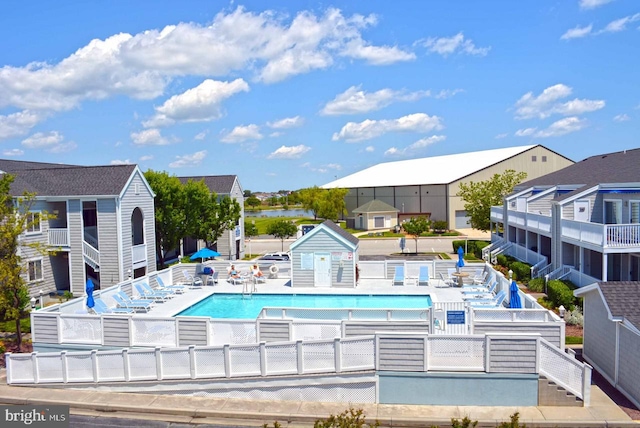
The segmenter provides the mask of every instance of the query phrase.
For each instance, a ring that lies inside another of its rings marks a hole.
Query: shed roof
[[[599,282],[598,284],[607,305],[612,315],[616,317],[623,317],[633,324],[636,328],[640,329],[640,282],[622,281],[624,282]]]
[[[330,220],[327,220],[322,223],[293,243],[290,247],[292,250],[299,245],[309,239],[310,239],[322,230],[327,230],[341,239],[354,248],[358,246],[359,242],[359,239],[342,228],[334,222]]]
[[[199,176],[179,177],[180,181],[185,185],[189,180],[196,181],[200,181],[204,180],[205,183],[211,192],[214,192],[218,194],[230,194],[233,188],[234,183],[237,177],[236,175],[212,175],[208,176]]]
[[[374,199],[374,200],[368,202],[353,210],[353,213],[364,213],[385,212],[399,212],[400,210],[382,201]]]
[[[334,188],[338,187],[347,188],[397,186],[435,184],[447,184],[489,167],[534,148],[538,145],[521,146],[471,152],[382,163],[370,167],[355,173],[323,185],[322,188]]]

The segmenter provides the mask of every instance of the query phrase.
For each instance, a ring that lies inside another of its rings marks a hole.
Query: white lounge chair
[[[392,285],[395,286],[404,286],[405,284],[405,275],[404,266],[396,266],[393,280]]]
[[[198,288],[203,286],[204,285],[202,279],[198,277],[195,277],[185,269],[184,268],[182,272],[186,282],[187,282],[190,288]]]
[[[420,266],[419,275],[417,285],[420,286],[428,286],[429,284],[429,271],[428,266]]]
[[[507,296],[506,291],[502,290],[492,299],[476,299],[466,300],[472,307],[476,308],[487,307],[491,308],[492,307],[498,307],[502,306]]]

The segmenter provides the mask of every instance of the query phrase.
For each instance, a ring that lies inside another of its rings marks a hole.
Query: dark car
[[[277,253],[268,253],[258,259],[258,260],[263,261],[289,261],[290,257],[288,253],[283,252],[279,252]]]

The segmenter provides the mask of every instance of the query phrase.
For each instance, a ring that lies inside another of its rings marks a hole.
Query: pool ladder
[[[243,299],[246,298],[252,298],[252,294],[256,289],[256,284],[255,277],[251,279],[243,282],[243,288],[242,295]]]

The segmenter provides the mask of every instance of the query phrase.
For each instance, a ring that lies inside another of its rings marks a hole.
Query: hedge
[[[528,289],[533,292],[544,292],[545,280],[543,277],[538,277],[540,278],[535,278],[530,280],[527,285]]]
[[[511,263],[509,267],[514,273],[518,280],[525,282],[530,280],[530,267],[528,264],[517,261]]]
[[[554,307],[564,306],[567,310],[572,309],[576,302],[576,298],[573,294],[573,291],[568,284],[560,280],[550,280],[547,284],[547,294],[548,300],[552,303]]]

